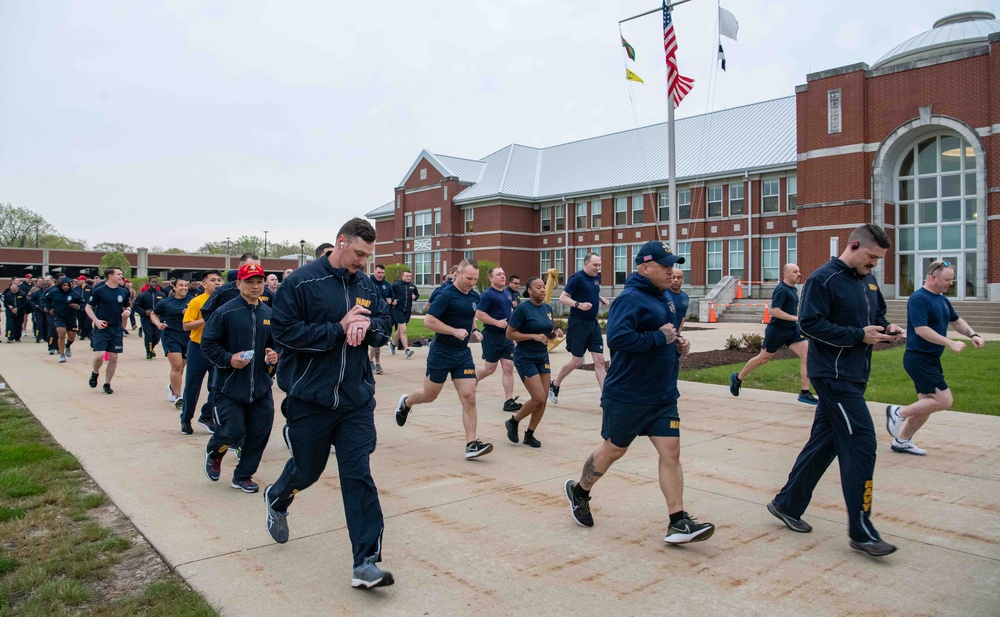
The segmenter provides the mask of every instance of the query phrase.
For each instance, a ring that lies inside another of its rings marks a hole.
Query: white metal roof
[[[939,20],[933,28],[909,39],[898,45],[883,56],[871,67],[874,68],[943,53],[963,47],[967,47],[986,42],[990,34],[1000,31],[1000,22],[993,14],[985,12],[968,12],[953,15]]]

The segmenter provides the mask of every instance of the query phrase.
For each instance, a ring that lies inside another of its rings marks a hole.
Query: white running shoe
[[[899,415],[900,406],[896,405],[887,405],[886,410],[886,424],[887,430],[891,436],[898,439],[900,434],[901,428],[906,419]]]
[[[168,383],[167,388],[168,394],[168,398],[167,400],[172,403],[176,403],[179,397],[173,394],[173,392],[171,387]]]
[[[897,438],[895,438],[890,446],[892,451],[899,453],[904,453],[918,456],[922,456],[926,455],[926,451],[918,447],[913,443],[912,439],[903,441]]]

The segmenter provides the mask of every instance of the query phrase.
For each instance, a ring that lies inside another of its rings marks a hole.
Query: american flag
[[[679,74],[676,58],[677,44],[671,14],[671,10],[668,6],[666,0],[663,0],[663,19],[664,47],[667,70],[667,81],[668,97],[672,97],[675,107],[679,106],[682,100],[693,88],[694,80]]]

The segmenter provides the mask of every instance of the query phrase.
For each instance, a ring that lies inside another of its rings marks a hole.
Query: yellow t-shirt
[[[188,305],[183,319],[184,323],[196,321],[202,318],[201,314],[201,310],[206,301],[210,297],[208,293],[202,293],[191,300]],[[204,325],[194,330],[190,331],[190,340],[200,345]]]

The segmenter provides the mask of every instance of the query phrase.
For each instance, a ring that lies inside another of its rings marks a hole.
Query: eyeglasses
[[[942,261],[932,264],[928,272],[928,276],[932,274],[938,269],[951,267],[952,264],[948,261]]]

